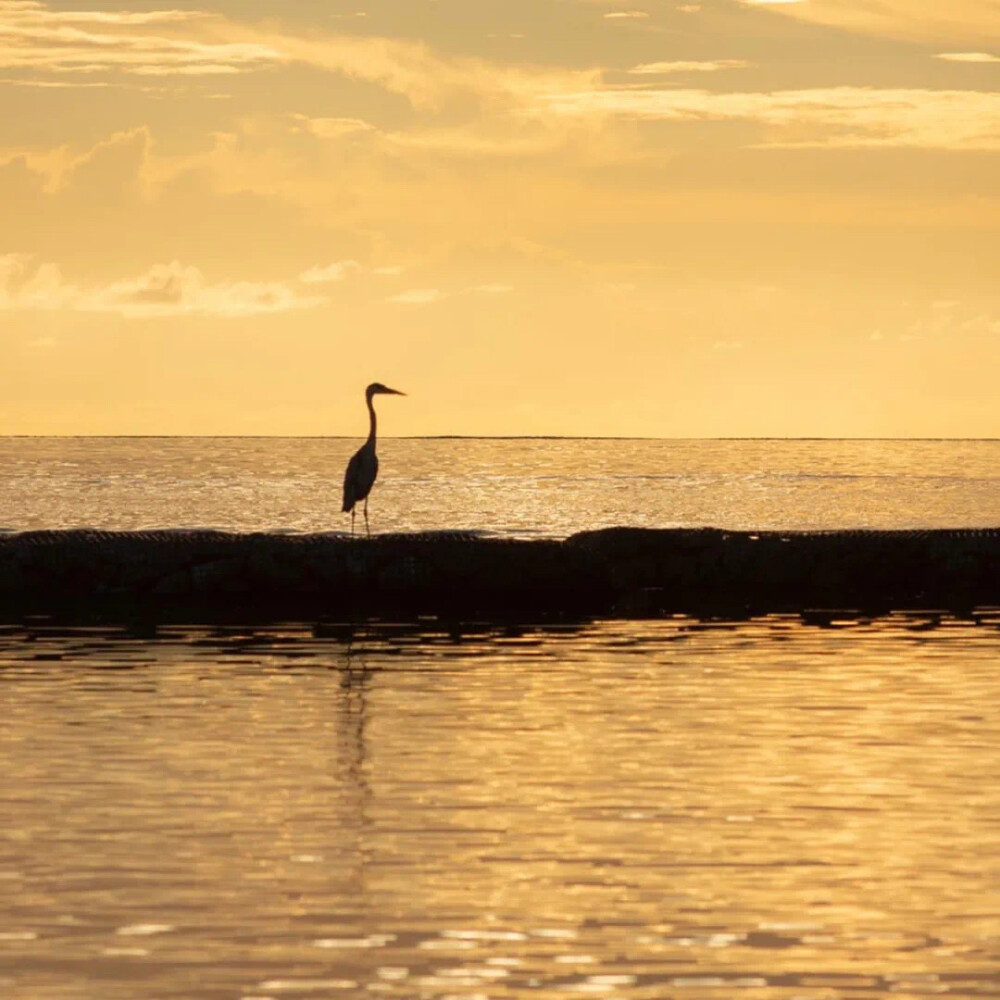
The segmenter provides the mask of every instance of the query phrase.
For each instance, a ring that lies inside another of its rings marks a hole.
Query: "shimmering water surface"
[[[295,997],[488,998],[593,996],[685,1000],[999,996],[997,662],[1000,614],[967,621],[901,616],[822,629],[787,617],[728,624],[685,620],[532,628],[362,626],[162,631],[156,638],[106,630],[7,629],[0,638],[0,758],[4,823],[0,832],[0,994],[8,1000]]]
[[[1000,612],[982,609],[967,621],[931,613],[815,625],[808,620],[605,622],[520,627],[439,622],[60,630],[42,619],[0,629],[0,993],[3,1000],[264,1000],[379,997],[416,1000],[594,996],[634,1000],[1000,997],[1000,750],[997,729]],[[744,527],[1000,525],[998,442],[385,441],[372,510],[374,530],[462,527],[515,535],[555,535],[607,524],[716,524]],[[356,440],[0,439],[0,525],[7,527],[204,527],[303,530],[338,528],[340,471]]]
[[[373,530],[473,529],[507,535],[564,536],[578,530],[614,525],[669,526],[713,525],[733,528],[940,527],[1000,525],[1000,441],[707,441],[535,439],[387,439],[379,442],[381,470],[370,504]],[[191,526],[243,530],[337,530],[350,525],[340,510],[342,472],[359,441],[346,439],[212,438],[0,438],[0,529],[92,527],[129,529]]]

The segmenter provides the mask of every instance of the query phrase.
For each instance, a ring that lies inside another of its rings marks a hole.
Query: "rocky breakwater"
[[[423,614],[484,619],[595,616],[643,617],[680,612],[701,615],[738,616],[771,612],[846,609],[868,614],[910,609],[939,609],[961,612],[1000,604],[1000,530],[789,532],[740,532],[706,528],[656,530],[616,528],[578,534],[563,540],[518,540],[451,532],[389,535],[352,539],[343,535],[234,534],[212,531],[110,532],[84,530],[27,532],[0,536],[0,620],[11,622],[36,613],[74,620],[148,617],[157,620],[210,621],[413,616]]]

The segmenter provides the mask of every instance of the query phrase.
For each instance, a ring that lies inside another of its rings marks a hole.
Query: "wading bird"
[[[373,396],[377,394],[405,395],[405,393],[387,387],[380,383],[372,383],[365,389],[365,396],[370,418],[370,429],[368,438],[349,461],[344,478],[342,511],[351,513],[352,537],[354,533],[355,504],[364,499],[363,510],[366,528],[366,535],[370,536],[367,507],[369,494],[377,476],[378,464],[376,453],[376,415],[372,401]]]

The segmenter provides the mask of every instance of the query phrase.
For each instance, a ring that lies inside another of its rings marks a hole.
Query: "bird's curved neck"
[[[367,443],[374,446],[376,438],[376,427],[377,423],[376,414],[373,404],[372,395],[366,395],[366,402],[370,417],[370,428]]]

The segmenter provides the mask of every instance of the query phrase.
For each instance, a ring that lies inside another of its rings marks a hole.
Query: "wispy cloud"
[[[0,255],[0,310],[68,310],[115,313],[130,318],[203,315],[230,318],[242,318],[322,305],[327,300],[318,296],[302,296],[287,282],[257,282],[209,283],[197,268],[176,262],[155,265],[141,275],[94,288],[83,288],[65,281],[57,265],[38,261],[26,253]]]
[[[375,84],[390,92],[403,95],[414,107],[436,109],[459,97],[473,98],[490,103],[493,107],[516,106],[543,93],[566,90],[595,83],[601,75],[598,69],[569,70],[561,68],[492,62],[477,57],[440,54],[424,43],[402,39],[370,36],[325,34],[300,35],[221,19],[210,23],[214,38],[233,44],[248,44],[277,53],[281,60]]]
[[[351,260],[343,260],[323,266],[314,266],[299,274],[299,281],[308,284],[315,284],[341,281],[350,274],[357,273],[363,269],[357,261]]]
[[[147,12],[83,10],[53,10],[49,5],[37,0],[4,0],[0,7],[12,17],[30,23],[63,25],[68,24],[136,25],[159,24],[199,19],[208,16],[205,12],[171,9]]]
[[[966,63],[1000,63],[1000,57],[987,52],[945,52],[936,54],[935,58],[946,61]]]
[[[198,35],[214,18],[202,11],[165,10],[142,12],[85,10],[81,11],[56,10],[36,0],[0,0],[0,69],[60,75],[87,75],[121,73],[144,76],[235,74],[282,62],[284,57],[272,47],[257,43],[215,41]]]
[[[795,18],[858,32],[924,41],[940,41],[946,39],[979,40],[980,44],[987,39],[1000,37],[1000,5],[992,0],[902,0],[812,0],[808,2],[791,2],[779,0],[742,0],[748,6],[766,7],[768,11],[784,14]]]
[[[387,297],[386,302],[408,305],[427,305],[441,300],[447,296],[440,289],[428,288],[422,289],[412,289]]]
[[[95,88],[107,88],[112,85],[105,81],[81,81],[75,80],[71,82],[62,80],[21,79],[12,77],[0,77],[0,85],[44,89]]]
[[[1000,92],[840,87],[797,91],[715,93],[703,90],[605,89],[551,96],[546,103],[548,112],[575,117],[600,116],[669,121],[752,121],[768,127],[769,135],[756,145],[775,147],[823,147],[832,148],[897,147],[984,150],[1000,150]]]
[[[701,72],[714,72],[727,69],[746,68],[752,65],[744,60],[728,59],[709,61],[665,61],[641,64],[629,69],[628,73],[632,75],[662,75],[674,73]]]
[[[310,117],[303,114],[296,113],[291,116],[296,123],[296,128],[308,133],[318,138],[331,139],[337,139],[348,135],[373,131],[376,127],[366,121],[354,118],[326,117]]]
[[[434,288],[413,289],[388,297],[386,302],[408,305],[427,305],[441,301],[445,299],[463,295],[476,295],[495,296],[505,294],[513,291],[513,286],[500,283],[488,283],[465,288],[455,292],[445,292]]]
[[[155,10],[141,13],[89,10],[64,12],[38,0],[0,0],[0,73],[17,85],[70,84],[75,81],[139,84],[144,79],[189,81],[197,77],[220,80],[258,71],[300,66],[375,85],[403,96],[415,107],[436,109],[462,97],[497,108],[515,107],[539,94],[596,84],[600,72],[493,62],[476,57],[437,53],[422,41],[320,31],[301,33],[269,23],[249,23],[206,11]],[[371,130],[372,124],[354,117],[296,117],[299,127],[323,138]]]

